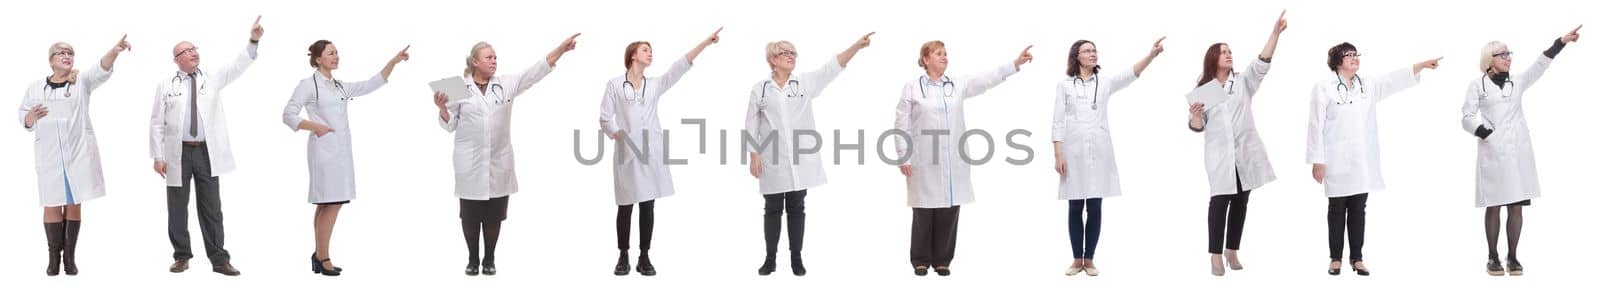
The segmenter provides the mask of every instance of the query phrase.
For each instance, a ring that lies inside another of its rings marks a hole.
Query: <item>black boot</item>
[[[638,264],[636,269],[641,275],[646,276],[655,276],[657,272],[651,263],[647,251],[642,251],[640,256],[638,258]]]
[[[63,273],[70,276],[74,276],[78,274],[78,269],[75,263],[75,250],[81,226],[81,221],[66,220],[64,224],[64,241],[62,253],[62,269]]]
[[[626,249],[620,252],[618,260],[614,268],[614,275],[619,276],[624,276],[629,274],[630,270],[630,266]]]
[[[64,246],[65,232],[64,223],[45,223],[44,226],[47,236],[47,240],[49,256],[49,262],[46,272],[47,276],[56,276],[60,274],[61,256],[61,252]]]
[[[758,269],[758,274],[762,276],[767,276],[776,271],[775,257],[769,253],[765,258],[763,265]]]
[[[805,276],[807,271],[803,265],[801,257],[798,253],[794,253],[796,254],[792,254],[790,263],[792,271],[795,276]]]

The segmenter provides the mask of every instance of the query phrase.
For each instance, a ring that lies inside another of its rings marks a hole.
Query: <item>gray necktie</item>
[[[198,109],[197,100],[198,96],[197,89],[197,78],[195,73],[191,73],[190,88],[190,120],[188,132],[191,137],[198,135]]]

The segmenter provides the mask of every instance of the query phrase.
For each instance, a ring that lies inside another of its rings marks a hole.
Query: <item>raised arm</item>
[[[390,76],[394,68],[398,63],[409,60],[409,55],[408,51],[410,46],[409,45],[404,48],[391,59],[380,72],[382,79],[386,82]]]
[[[221,69],[217,72],[219,81],[222,86],[226,86],[230,84],[240,76],[250,66],[257,57],[260,38],[265,31],[259,24],[260,16],[258,16],[251,30],[251,35],[250,42],[243,53],[236,57],[234,61]]]
[[[720,38],[719,33],[724,29],[720,27],[719,28],[695,47],[685,54],[684,59],[692,64],[693,62],[704,49],[711,45],[719,42]]]
[[[124,34],[117,44],[101,58],[99,66],[104,70],[107,71],[113,70],[113,66],[120,53],[124,51],[131,50],[131,45],[126,39],[127,35]]]
[[[1162,43],[1166,37],[1164,36],[1155,42],[1147,56],[1142,59],[1134,65],[1133,72],[1135,77],[1142,76],[1142,73],[1153,60],[1157,56],[1165,50]]]
[[[1285,18],[1286,10],[1280,12],[1280,16],[1275,23],[1275,27],[1259,56],[1264,61],[1270,61],[1274,54],[1278,44],[1279,38],[1282,32],[1287,29],[1287,22]]]
[[[1006,78],[1020,71],[1020,66],[1026,63],[1031,62],[1032,56],[1030,52],[1032,45],[1028,45],[1013,62],[987,72],[981,73],[971,76],[955,87],[963,89],[961,93],[966,97],[972,97],[980,95],[1002,83]]]
[[[837,55],[836,58],[840,66],[846,66],[860,50],[870,45],[870,37],[876,33],[874,32],[870,32],[863,36],[844,51]]]
[[[1514,78],[1520,78],[1518,83],[1522,89],[1528,88],[1538,81],[1553,61],[1553,59],[1566,45],[1577,41],[1579,37],[1578,32],[1582,25],[1554,41],[1551,47],[1543,52],[1544,57],[1541,57]]]

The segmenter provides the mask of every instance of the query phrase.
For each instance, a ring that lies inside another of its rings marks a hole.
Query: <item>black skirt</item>
[[[1494,206],[1496,207],[1503,206],[1531,206],[1531,199],[1529,200],[1524,200],[1507,204]]]
[[[505,220],[507,216],[507,211],[509,196],[494,198],[487,200],[476,200],[460,199],[460,209],[459,216],[462,220],[488,222]]]

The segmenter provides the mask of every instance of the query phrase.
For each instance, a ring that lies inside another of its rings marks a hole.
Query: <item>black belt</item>
[[[187,146],[200,147],[204,147],[206,146],[206,142],[202,141],[184,141],[183,144]]]

